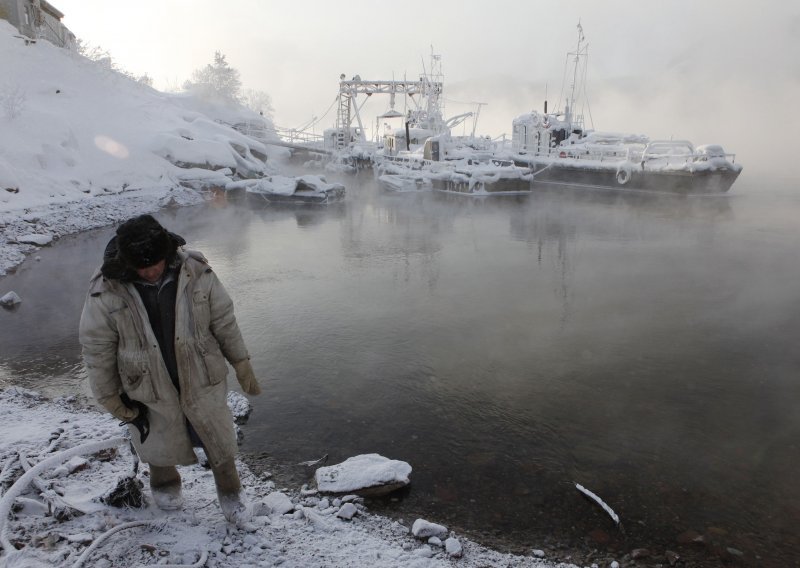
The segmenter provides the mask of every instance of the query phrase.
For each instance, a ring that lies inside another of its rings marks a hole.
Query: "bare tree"
[[[270,95],[265,92],[253,89],[246,89],[243,94],[243,101],[245,106],[251,110],[258,113],[268,119],[272,121],[274,111]]]
[[[145,85],[149,87],[153,87],[153,78],[147,73],[142,74],[133,78],[139,83]]]
[[[6,119],[9,121],[13,120],[22,114],[25,105],[26,97],[26,93],[21,89],[19,85],[9,85],[0,89],[0,106]]]
[[[77,39],[77,53],[88,59],[104,69],[114,71],[119,71],[118,67],[116,63],[109,52],[100,46],[93,45],[81,39]]]
[[[101,47],[90,44],[78,38],[77,45],[77,50],[78,54],[88,59],[100,68],[110,72],[115,72],[136,82],[149,87],[153,87],[153,79],[146,73],[140,75],[136,75],[120,67],[113,58],[109,51]]]

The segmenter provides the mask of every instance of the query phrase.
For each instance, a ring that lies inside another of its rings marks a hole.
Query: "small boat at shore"
[[[323,176],[315,175],[307,175],[296,177],[276,175],[255,179],[247,179],[227,184],[224,190],[229,201],[244,201],[249,205],[260,206],[275,204],[314,205],[327,205],[343,201],[345,194],[345,186],[338,183],[328,183]]]
[[[396,192],[400,193],[405,192],[417,192],[432,189],[432,183],[430,178],[422,175],[416,176],[405,173],[397,174],[386,173],[378,176],[378,181],[381,186],[388,191]]]

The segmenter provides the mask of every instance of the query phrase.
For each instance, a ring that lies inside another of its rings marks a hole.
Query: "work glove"
[[[139,410],[131,405],[130,400],[127,395],[123,395],[128,399],[129,404],[124,403],[120,396],[112,396],[103,401],[102,404],[110,414],[111,414],[116,418],[126,423],[134,419],[138,416]]]
[[[261,393],[261,390],[256,379],[252,366],[248,358],[233,365],[234,370],[238,381],[243,391],[249,395],[257,395]]]
[[[148,417],[148,407],[141,402],[130,399],[125,392],[120,396],[120,400],[127,410],[135,412],[135,417],[126,420],[122,419],[121,425],[126,424],[131,424],[139,431],[140,437],[140,443],[143,444],[149,435],[150,427]]]

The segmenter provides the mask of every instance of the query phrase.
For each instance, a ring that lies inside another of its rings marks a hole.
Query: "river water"
[[[375,506],[411,521],[419,515],[524,551],[554,543],[626,552],[638,546],[678,550],[710,565],[741,550],[746,565],[791,566],[800,558],[800,449],[800,351],[794,345],[800,335],[799,199],[786,187],[739,180],[729,196],[702,198],[636,196],[565,188],[522,197],[479,199],[436,193],[385,194],[365,173],[342,179],[349,189],[345,204],[321,209],[260,209],[213,205],[161,211],[158,219],[205,253],[230,292],[264,390],[245,429],[244,452],[253,464],[267,464],[301,481],[311,473],[295,463],[329,454],[329,464],[372,451],[413,465],[412,486],[401,498]],[[1,291],[16,290],[24,301],[17,311],[0,313],[0,380],[54,393],[86,392],[75,333],[87,280],[113,231],[109,228],[62,239],[0,281]],[[622,518],[623,531],[574,488],[577,482],[601,496]],[[707,544],[679,545],[677,537],[689,529],[703,535]]]

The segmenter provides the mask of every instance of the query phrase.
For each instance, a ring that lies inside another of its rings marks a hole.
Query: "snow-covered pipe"
[[[88,443],[68,449],[45,459],[37,464],[19,478],[0,499],[0,544],[8,555],[16,550],[6,535],[6,526],[14,500],[26,489],[28,484],[44,470],[57,466],[77,455],[91,454],[127,443],[127,438],[117,437],[106,440]]]
[[[92,454],[128,443],[128,438],[117,437],[106,440],[88,443],[65,450],[46,459],[35,465],[19,478],[0,499],[0,542],[7,556],[17,551],[6,535],[6,526],[13,503],[27,487],[29,483],[43,471],[59,465],[75,456]],[[121,524],[104,533],[93,542],[81,555],[74,564],[72,568],[80,568],[92,553],[111,536],[119,531],[140,526],[160,525],[164,522],[151,521],[135,521]],[[160,565],[166,568],[200,568],[208,561],[208,552],[204,550],[195,564],[182,564]]]
[[[120,531],[141,526],[147,526],[153,524],[153,521],[147,520],[141,521],[134,521],[121,524],[102,534],[101,536],[94,540],[90,546],[85,549],[81,555],[73,565],[73,568],[80,568],[91,554],[104,542],[114,534]]]
[[[140,521],[133,521],[121,524],[100,535],[89,547],[85,549],[81,555],[73,565],[72,568],[81,568],[92,553],[114,534],[123,530],[134,528],[141,526],[163,526],[165,521],[142,520]],[[198,561],[193,564],[160,564],[160,568],[199,568],[205,565],[208,559],[208,552],[203,550]]]
[[[616,525],[620,526],[620,521],[619,516],[615,513],[611,507],[604,502],[601,498],[591,491],[587,489],[583,486],[576,483],[575,485],[578,490],[585,495],[595,502],[609,515]]]

